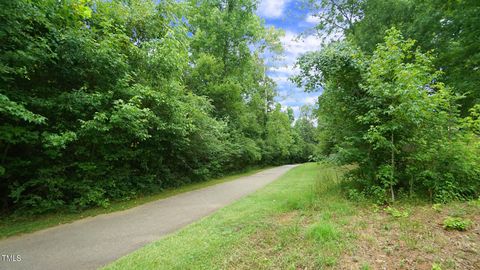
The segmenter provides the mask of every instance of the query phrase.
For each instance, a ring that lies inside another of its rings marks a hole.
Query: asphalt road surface
[[[148,203],[128,210],[82,219],[69,224],[62,225],[29,234],[9,238],[0,241],[0,269],[67,269],[71,270],[80,269],[96,269],[105,265],[148,244],[197,220],[204,217],[246,195],[251,193],[277,179],[296,165],[286,165],[263,171],[253,175],[240,178],[236,180],[184,193],[164,199]],[[17,261],[13,263],[13,256]]]

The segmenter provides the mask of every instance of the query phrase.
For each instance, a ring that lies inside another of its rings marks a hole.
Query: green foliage
[[[444,219],[443,224],[444,229],[448,230],[452,230],[465,231],[471,226],[472,226],[473,222],[472,221],[468,219],[464,219],[457,217],[446,217],[448,218]]]
[[[409,216],[409,212],[405,210],[403,211],[402,211],[390,206],[384,209],[384,211],[389,214],[393,217],[398,218],[405,218]]]
[[[347,194],[347,198],[352,201],[355,202],[363,202],[366,200],[365,195],[364,193],[359,191],[359,190],[352,188],[348,190]]]
[[[452,91],[466,98],[456,100],[460,105],[461,115],[466,116],[471,108],[480,102],[480,92],[478,88],[480,81],[480,54],[478,48],[480,37],[480,19],[477,15],[480,10],[480,2],[476,0],[453,1],[437,0],[408,1],[386,0],[306,0],[307,6],[310,13],[319,20],[318,24],[314,27],[315,33],[329,40],[345,39],[354,43],[365,53],[371,55],[383,41],[385,32],[393,27],[399,29],[406,37],[417,41],[417,45],[425,50],[432,51],[436,56],[433,60],[435,66],[441,67],[444,72],[442,79],[446,84],[452,87]]]
[[[441,212],[442,210],[442,205],[438,203],[432,205],[432,209],[436,211],[437,212]]]
[[[373,52],[376,46],[383,38],[384,31],[392,27],[400,29],[406,37],[417,40],[418,45],[424,49],[433,51],[437,57],[433,60],[435,65],[442,68],[445,74],[443,78],[444,82],[452,87],[455,92],[467,97],[458,101],[463,115],[467,115],[469,109],[480,101],[480,92],[478,86],[480,79],[478,65],[480,61],[480,56],[478,52],[479,32],[478,27],[480,20],[477,15],[480,9],[480,3],[474,0],[458,1],[426,0],[418,2],[412,1],[400,1],[368,0],[363,2],[362,13],[362,18],[354,24],[349,32],[352,39],[367,52]]]
[[[45,123],[46,118],[35,114],[28,110],[23,106],[8,99],[8,97],[0,93],[0,113],[8,117],[15,119],[21,120],[32,123],[41,124]]]
[[[306,0],[304,1],[310,12],[320,22],[314,27],[315,33],[322,37],[324,41],[328,39],[338,39],[344,30],[346,32],[353,28],[354,24],[361,17],[364,4],[364,0],[343,0],[339,1],[325,0]]]
[[[473,106],[470,110],[470,114],[466,117],[463,120],[463,124],[465,128],[469,129],[474,133],[477,135],[480,135],[480,103]]]
[[[478,196],[480,189],[479,181],[480,177],[479,141],[476,133],[477,119],[477,106],[471,109],[471,115],[464,119],[460,118],[457,103],[458,97],[441,81],[443,72],[434,68],[435,58],[431,53],[423,53],[415,45],[415,41],[404,38],[398,30],[393,28],[387,31],[384,43],[379,44],[371,56],[365,54],[356,46],[348,42],[334,43],[319,51],[306,54],[299,59],[297,63],[301,71],[293,80],[308,91],[314,91],[321,87],[324,91],[319,99],[318,124],[321,154],[326,157],[342,164],[356,164],[356,169],[352,170],[348,178],[352,188],[361,188],[361,193],[372,197],[379,204],[395,200],[395,195],[400,190],[408,190],[411,195],[415,193],[421,194],[436,202],[444,202],[472,198]]]
[[[107,206],[109,202],[213,177],[250,166],[306,160],[311,153],[304,142],[312,142],[313,126],[305,123],[294,129],[288,114],[274,103],[275,85],[265,74],[266,67],[259,57],[264,51],[279,52],[279,31],[267,27],[255,13],[256,2],[251,0],[219,1],[154,1],[148,0],[112,1],[92,0],[64,1],[38,0],[2,1],[0,5],[0,15],[5,23],[0,26],[0,185],[1,211],[9,213],[13,211],[34,214],[61,208],[79,210],[93,206]]]

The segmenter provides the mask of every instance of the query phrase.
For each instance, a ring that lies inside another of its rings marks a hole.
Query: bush
[[[446,217],[448,218],[444,219],[443,224],[444,229],[448,230],[452,230],[465,231],[471,226],[473,225],[473,222],[472,221],[468,219],[464,219],[457,217]]]
[[[383,210],[385,211],[385,212],[396,218],[404,218],[409,216],[409,212],[405,210],[406,211],[402,211],[390,206],[389,206]]]

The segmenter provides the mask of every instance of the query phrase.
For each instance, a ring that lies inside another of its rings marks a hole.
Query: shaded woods
[[[0,8],[0,194],[2,212],[40,213],[60,209],[77,210],[93,206],[107,206],[111,200],[125,199],[194,181],[199,181],[252,166],[306,161],[311,154],[315,140],[311,113],[305,112],[294,124],[293,113],[275,102],[275,83],[265,75],[265,67],[260,55],[265,52],[280,53],[279,32],[272,28],[266,28],[260,18],[255,15],[256,4],[254,0],[229,1],[164,1],[38,0],[1,1]]]

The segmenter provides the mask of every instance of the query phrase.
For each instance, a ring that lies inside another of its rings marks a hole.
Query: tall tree
[[[478,146],[470,132],[461,128],[461,123],[455,103],[457,99],[441,80],[442,71],[434,69],[434,56],[415,49],[413,40],[403,38],[397,29],[388,30],[384,43],[378,45],[372,56],[366,55],[349,43],[333,44],[319,52],[310,53],[301,57],[298,62],[301,72],[295,79],[298,84],[314,91],[319,85],[323,86],[323,93],[319,100],[319,129],[324,134],[321,138],[332,137],[328,142],[323,144],[325,154],[344,164],[357,164],[358,168],[352,172],[353,179],[364,187],[367,193],[378,196],[385,196],[388,191],[391,200],[395,200],[395,191],[402,188],[421,194],[427,194],[437,201],[474,197],[480,192],[478,182],[480,172],[477,168],[479,147],[468,148],[467,145]]]
[[[362,49],[365,53],[372,54],[379,43],[383,42],[384,32],[392,27],[397,27],[407,37],[417,41],[416,45],[435,54],[435,65],[444,71],[443,80],[451,86],[458,95],[462,95],[466,97],[458,100],[463,115],[467,115],[470,108],[480,102],[480,91],[477,87],[480,83],[480,29],[480,18],[477,14],[480,10],[480,2],[475,0],[455,1],[433,0],[410,1],[406,0],[360,0],[356,1],[344,0],[321,0],[317,1],[308,1],[311,12],[321,20],[316,27],[318,35],[326,36],[332,33],[337,33],[336,37],[342,37],[352,41]]]

